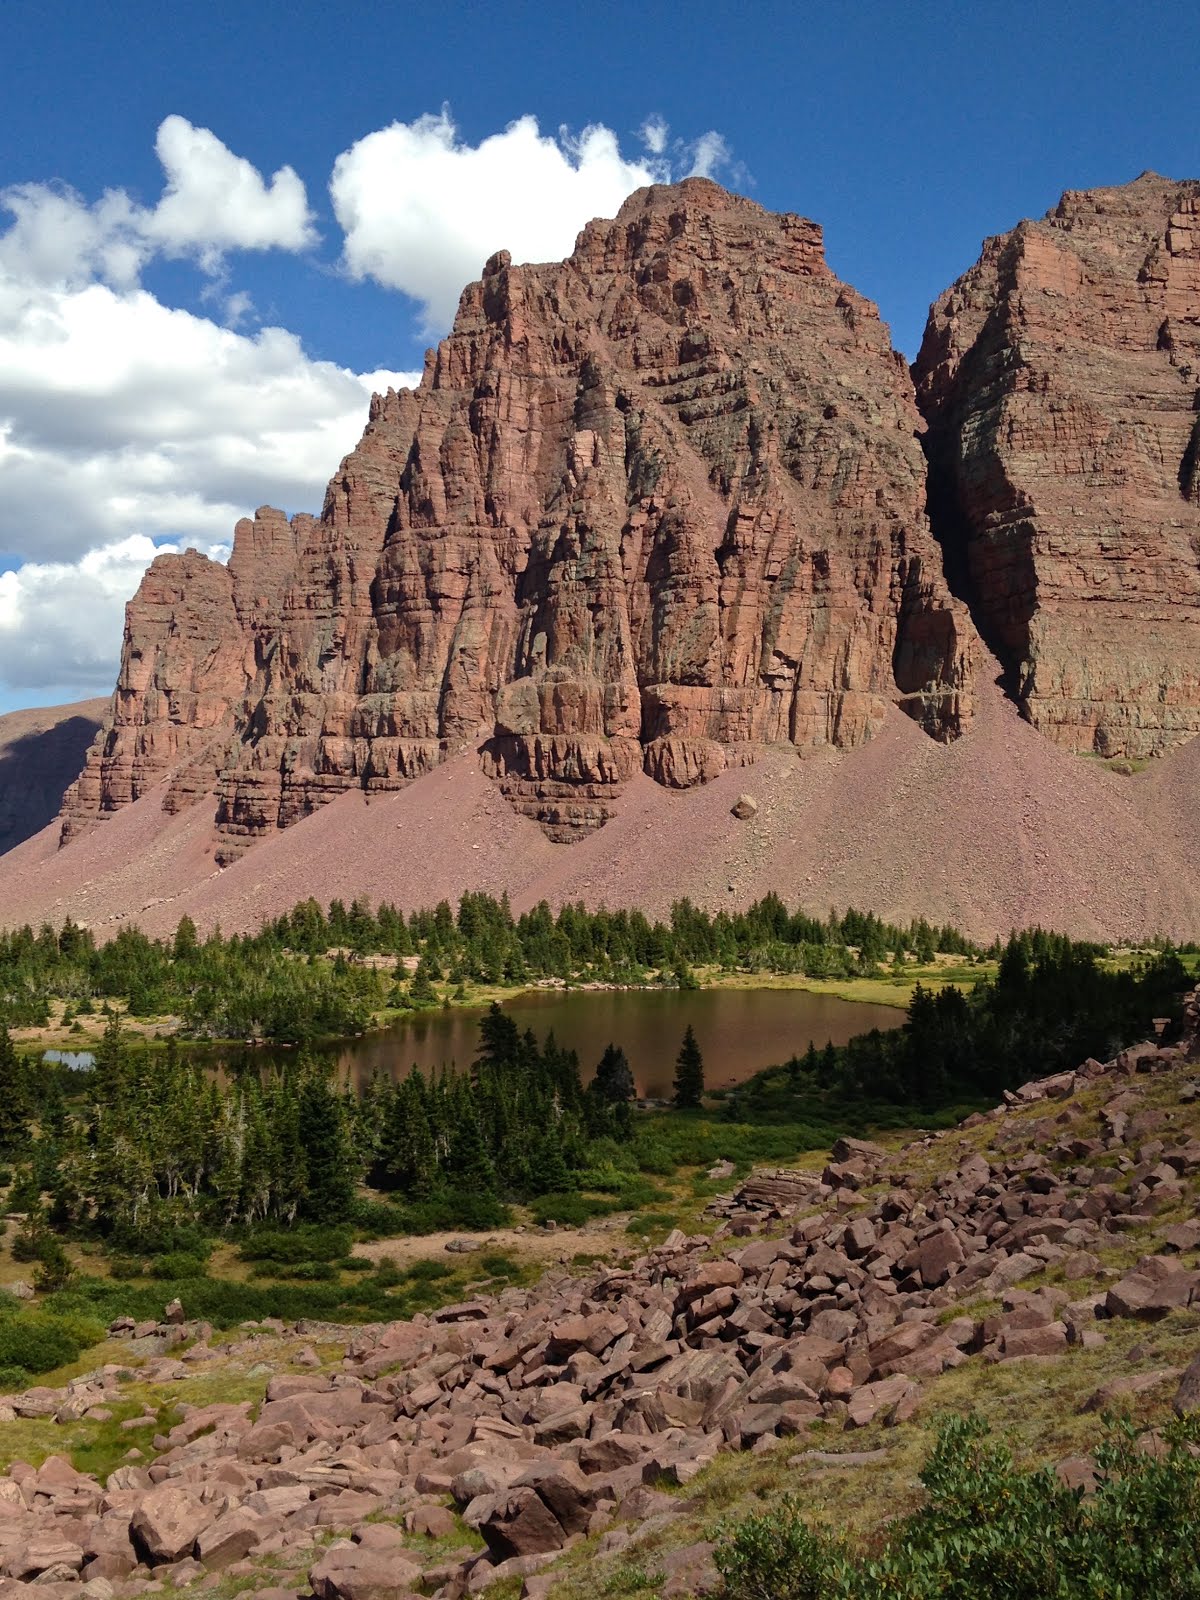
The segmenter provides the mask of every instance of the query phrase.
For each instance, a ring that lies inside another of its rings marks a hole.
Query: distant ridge
[[[41,830],[57,815],[68,787],[74,781],[108,709],[108,699],[98,698],[61,706],[16,711],[0,715],[0,855]]]

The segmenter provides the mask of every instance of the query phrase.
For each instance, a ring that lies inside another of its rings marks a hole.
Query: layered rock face
[[[914,373],[928,427],[932,507],[952,580],[968,597],[979,629],[1004,663],[1011,692],[1034,725],[1067,749],[1144,758],[1200,732],[1200,184],[1145,175],[1126,187],[1067,193],[1049,215],[986,242],[980,261],[935,303]]]
[[[925,513],[925,471],[910,380],[873,306],[832,276],[814,223],[770,214],[702,179],[635,193],[614,221],[589,224],[566,263],[515,268],[501,252],[463,294],[453,331],[429,359],[419,390],[375,398],[365,436],[334,477],[318,521],[265,511],[239,527],[227,571],[192,555],[156,560],[131,608],[112,719],[68,803],[65,834],[169,777],[168,805],[214,787],[226,844],[292,822],[347,786],[389,790],[430,769],[450,748],[481,739],[486,767],[514,802],[559,839],[602,824],[621,785],[639,765],[665,785],[688,785],[748,759],[762,742],[850,747],[868,738],[897,699],[936,738],[954,737],[970,714],[972,625],[946,589]]]

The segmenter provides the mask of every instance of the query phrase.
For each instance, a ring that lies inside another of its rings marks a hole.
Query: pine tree
[[[494,1000],[479,1024],[480,1041],[476,1056],[476,1077],[480,1067],[485,1065],[503,1068],[515,1065],[520,1055],[522,1043],[520,1032],[515,1022],[501,1008]]]
[[[598,1065],[590,1087],[591,1091],[601,1100],[612,1105],[626,1103],[634,1097],[635,1087],[632,1071],[624,1050],[610,1043],[606,1048]]]
[[[96,1048],[94,1059],[94,1092],[96,1100],[103,1106],[114,1108],[123,1103],[128,1071],[128,1054],[122,1032],[120,1015],[115,1012],[110,1012],[100,1044]]]
[[[690,1022],[687,1027],[676,1061],[676,1072],[674,1082],[674,1103],[677,1109],[697,1108],[701,1106],[704,1089],[704,1076],[703,1059]]]
[[[529,1163],[528,1174],[528,1186],[534,1194],[559,1193],[573,1188],[574,1184],[565,1159],[561,1135],[557,1127],[552,1125],[535,1142]]]
[[[29,1138],[29,1128],[32,1112],[29,1090],[29,1076],[25,1061],[17,1054],[6,1027],[0,1024],[0,1154],[9,1155],[25,1149]]]
[[[409,986],[409,1000],[412,1005],[420,1007],[437,1004],[437,996],[433,986],[433,977],[440,974],[434,961],[427,952],[420,959]]]
[[[311,1067],[299,1093],[298,1118],[299,1139],[305,1154],[307,1173],[307,1191],[303,1211],[311,1220],[323,1223],[337,1223],[345,1220],[349,1214],[355,1192],[355,1164],[344,1101],[320,1071]]]

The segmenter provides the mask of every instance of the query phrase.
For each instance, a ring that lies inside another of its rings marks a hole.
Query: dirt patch
[[[355,1244],[352,1253],[376,1263],[388,1257],[402,1268],[422,1259],[433,1258],[470,1265],[471,1254],[502,1253],[526,1263],[545,1265],[569,1265],[577,1254],[609,1259],[624,1254],[639,1244],[625,1233],[628,1213],[593,1219],[581,1227],[560,1226],[551,1231],[530,1224],[496,1229],[468,1236],[459,1231],[445,1231],[419,1236],[410,1235]],[[446,1247],[471,1240],[479,1247],[472,1253],[453,1251]]]

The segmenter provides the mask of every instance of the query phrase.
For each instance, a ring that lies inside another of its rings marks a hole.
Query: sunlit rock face
[[[1067,193],[1049,215],[986,242],[979,262],[935,303],[915,370],[919,403],[928,421],[932,509],[952,582],[968,597],[981,632],[1005,664],[1007,685],[1034,726],[1068,749],[1139,758],[1158,754],[1200,731],[1200,185],[1146,174],[1126,187]]]
[[[767,744],[852,747],[869,738],[897,701],[936,739],[954,738],[970,717],[973,630],[964,608],[949,596],[925,511],[925,464],[912,382],[873,306],[829,272],[818,227],[695,180],[634,193],[615,220],[589,224],[566,263],[515,268],[501,251],[463,293],[452,332],[428,358],[420,388],[375,398],[364,437],[333,478],[319,519],[264,511],[239,524],[228,570],[192,554],[156,560],[129,609],[121,671],[110,719],[64,809],[65,837],[164,780],[168,807],[214,792],[226,856],[248,838],[287,825],[351,786],[384,791],[413,780],[463,743],[479,741],[483,765],[515,805],[564,841],[604,823],[622,786],[638,768],[672,787],[703,782]]]

